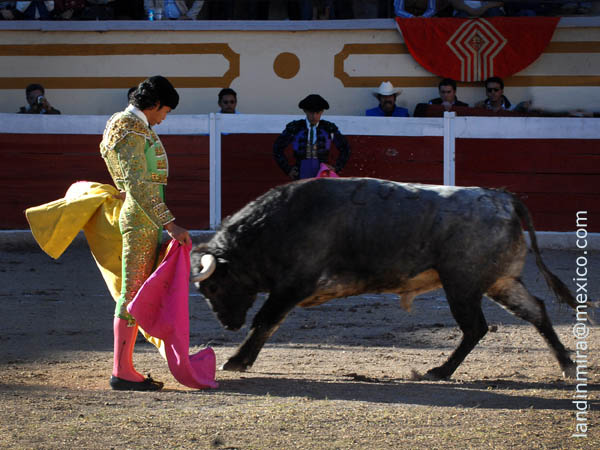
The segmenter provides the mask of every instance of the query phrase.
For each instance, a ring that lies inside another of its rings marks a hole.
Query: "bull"
[[[463,334],[460,344],[443,364],[428,371],[426,376],[431,379],[448,379],[488,330],[481,303],[484,294],[517,316],[533,324],[549,345],[565,376],[573,376],[575,366],[554,330],[542,300],[532,295],[521,281],[527,246],[523,236],[522,223],[526,225],[538,268],[559,300],[575,308],[576,302],[564,283],[548,270],[541,258],[531,217],[525,205],[513,193],[494,189],[411,184],[368,178],[322,178],[295,182],[273,188],[225,220],[210,241],[199,245],[192,250],[192,280],[225,328],[237,331],[243,324],[258,292],[269,292],[268,297],[254,318],[248,335],[232,357],[223,366],[224,370],[244,371],[251,367],[265,343],[295,306],[308,307],[321,304],[331,299],[367,293],[397,293],[407,309],[416,295],[443,287],[452,314]]]

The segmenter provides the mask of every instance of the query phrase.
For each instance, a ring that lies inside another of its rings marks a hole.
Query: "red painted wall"
[[[27,229],[28,225],[24,213],[24,209],[61,198],[72,183],[79,180],[96,181],[106,183],[112,183],[104,162],[99,153],[100,135],[68,135],[0,134],[0,153],[3,163],[1,169],[3,192],[0,202],[3,213],[0,219],[0,229]],[[209,186],[208,155],[209,143],[208,136],[165,136],[161,138],[168,152],[170,169],[169,185],[167,191],[167,203],[173,211],[180,225],[192,229],[207,229],[209,225]]]
[[[530,210],[537,230],[550,231],[575,231],[576,211],[588,211],[588,231],[600,232],[600,142],[596,140],[544,140],[456,139],[456,184],[466,186],[502,187],[519,194]]]
[[[504,187],[519,194],[532,211],[536,229],[548,231],[573,231],[575,227],[575,211],[588,210],[588,231],[600,231],[600,144],[593,140],[528,140],[458,139],[456,149],[456,180],[458,185],[475,185],[491,187]],[[111,182],[98,149],[101,135],[56,135],[0,134],[1,175],[4,194],[1,198],[3,212],[0,222],[1,229],[28,229],[23,211],[27,208],[61,198],[70,184],[78,180]],[[443,180],[442,137],[393,137],[347,136],[353,152],[342,175],[378,177],[399,181],[440,184]],[[272,159],[272,145],[276,135],[231,134],[222,137],[222,216],[227,216],[272,187],[289,181]],[[169,157],[170,171],[167,201],[179,224],[190,229],[207,229],[209,225],[209,136],[162,136]],[[330,159],[333,163],[338,154],[335,148]],[[291,148],[285,151],[291,161]]]

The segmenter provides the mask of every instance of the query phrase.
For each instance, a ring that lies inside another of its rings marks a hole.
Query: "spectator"
[[[246,0],[246,10],[247,16],[245,17],[249,20],[268,20],[269,18],[270,0]]]
[[[113,3],[115,18],[118,20],[143,20],[147,19],[147,16],[144,12],[144,0],[117,0]]]
[[[592,2],[589,1],[585,2],[573,2],[565,1],[561,6],[561,14],[588,14],[592,9]]]
[[[446,111],[451,110],[453,106],[469,107],[467,103],[462,102],[457,99],[456,92],[457,86],[455,80],[448,78],[446,78],[441,80],[438,86],[440,97],[432,99],[428,103],[431,105],[442,105]]]
[[[234,15],[234,8],[235,4],[234,0],[206,0],[208,8],[208,18],[212,20],[231,20]]]
[[[393,4],[396,16],[407,18],[414,17],[419,12],[423,11],[421,18],[422,17],[432,17],[436,14],[438,10],[443,8],[447,5],[447,1],[437,0],[409,0],[408,2],[404,0],[394,0]],[[422,8],[426,8],[424,12]],[[408,12],[406,9],[408,7]]]
[[[387,18],[394,17],[394,3],[387,0],[376,0],[377,8],[377,12],[376,16],[379,18]]]
[[[461,0],[450,0],[450,2],[454,8],[454,16],[460,18],[475,17],[479,17],[483,16],[488,17],[503,16],[505,13],[502,7],[504,2],[498,1],[483,1]]]
[[[219,92],[218,97],[218,104],[220,108],[220,113],[227,114],[237,114],[236,108],[237,104],[237,92],[230,88],[224,88]]]
[[[288,0],[287,4],[288,8],[288,16],[290,20],[311,20],[313,16],[312,0]]]
[[[324,20],[331,19],[335,18],[334,6],[332,0],[312,0],[312,7],[313,11],[312,18],[314,20]]]
[[[349,2],[345,0],[333,0],[331,4],[333,9],[332,12],[332,19],[344,20],[355,19],[354,6],[353,2]],[[389,3],[389,1],[385,0],[385,2]]]
[[[17,10],[21,12],[23,19],[30,20],[38,19],[43,20],[48,20],[52,19],[52,12],[54,8],[54,2],[47,2],[40,0],[34,0],[32,1],[22,1],[16,2],[16,6]]]
[[[28,104],[29,105],[21,107],[18,113],[23,114],[61,114],[60,111],[52,107],[45,96],[45,91],[43,86],[39,84],[31,84],[26,87],[25,93]]]
[[[154,10],[154,16],[155,20],[170,19],[186,19],[191,20],[196,18],[204,5],[204,0],[185,1],[165,0],[144,0],[144,9],[147,17],[150,10]]]
[[[115,17],[115,12],[113,7],[115,0],[86,0],[87,5],[82,14],[80,19],[87,20],[113,20]]]
[[[76,20],[80,18],[86,6],[86,0],[55,0],[55,19],[72,20]]]
[[[366,116],[391,117],[409,117],[408,109],[396,106],[396,101],[397,97],[401,92],[401,88],[394,88],[390,81],[386,81],[381,83],[378,89],[373,92],[373,95],[379,100],[379,105],[374,108],[366,110]]]
[[[0,20],[13,20],[17,18],[16,3],[15,1],[0,1]]]
[[[474,106],[481,107],[496,112],[503,110],[511,110],[512,105],[508,99],[504,95],[504,83],[502,79],[498,77],[491,77],[485,80],[485,86],[487,98],[486,100],[479,102]]]
[[[306,113],[306,118],[290,122],[275,142],[273,148],[274,159],[284,173],[294,180],[315,177],[319,170],[321,162],[327,164],[330,150],[332,140],[340,153],[334,167],[328,166],[337,173],[342,170],[349,158],[350,148],[346,139],[340,132],[334,123],[321,119],[324,110],[329,109],[329,103],[318,94],[310,94],[297,105]],[[283,152],[289,144],[293,144],[293,151],[296,163],[291,167]]]

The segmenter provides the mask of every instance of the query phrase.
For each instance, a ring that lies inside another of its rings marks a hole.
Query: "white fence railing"
[[[444,118],[401,118],[342,116],[324,116],[324,118],[335,123],[344,135],[393,136],[438,136],[443,138],[443,184],[455,185],[455,142],[457,138],[532,139],[600,139],[600,120],[592,118],[491,117],[456,117],[454,113],[445,113]],[[210,225],[214,230],[221,220],[221,134],[249,133],[253,134],[280,133],[288,122],[303,117],[299,115],[214,114],[216,113],[193,115],[171,115],[161,124],[154,128],[159,135],[210,135]],[[0,114],[0,133],[51,134],[102,134],[108,116],[78,116],[60,115],[54,116],[36,115]]]

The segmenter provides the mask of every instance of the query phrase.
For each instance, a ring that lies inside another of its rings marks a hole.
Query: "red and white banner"
[[[550,42],[559,19],[558,17],[503,17],[468,19],[446,18],[404,18],[397,17],[396,21],[411,54],[416,61],[427,70],[439,76],[467,82],[480,81],[492,76],[508,77],[524,69],[536,60]]]

